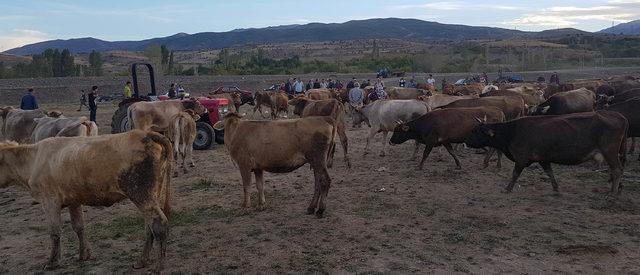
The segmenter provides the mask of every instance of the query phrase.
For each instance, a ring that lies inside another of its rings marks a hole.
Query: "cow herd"
[[[248,120],[237,112],[231,112],[213,126],[216,130],[224,130],[225,147],[243,179],[243,207],[250,207],[252,176],[258,191],[258,209],[265,208],[264,172],[287,173],[309,164],[314,176],[314,193],[306,212],[322,218],[326,210],[328,192],[331,185],[330,170],[332,166],[337,142],[341,144],[346,168],[351,169],[346,117],[351,108],[353,128],[364,124],[369,127],[363,154],[370,154],[370,142],[379,131],[383,134],[380,156],[387,155],[387,144],[400,144],[410,140],[415,140],[414,160],[421,146],[425,146],[417,168],[423,169],[433,147],[443,146],[454,160],[457,169],[463,169],[455,145],[460,144],[484,151],[484,167],[488,166],[493,155],[498,155],[497,167],[501,166],[502,154],[514,162],[512,177],[505,190],[510,193],[524,168],[538,162],[549,177],[554,191],[559,189],[550,164],[576,165],[592,159],[609,166],[612,196],[618,195],[627,153],[627,138],[640,135],[640,82],[632,76],[602,80],[581,81],[548,87],[526,84],[514,87],[484,86],[458,90],[448,87],[447,94],[421,89],[395,89],[390,93],[393,99],[368,102],[363,106],[350,106],[346,91],[312,90],[304,95],[289,97],[282,93],[257,92],[254,97],[256,111],[263,115],[262,107],[270,108],[272,120]],[[196,135],[195,122],[205,109],[197,100],[186,99],[155,102],[136,102],[128,108],[129,132],[98,136],[96,124],[84,118],[68,118],[58,112],[25,111],[8,107],[0,108],[0,137],[7,142],[0,143],[0,188],[15,184],[24,186],[45,211],[51,238],[51,252],[46,268],[55,268],[60,260],[61,210],[69,207],[72,227],[79,240],[79,255],[81,260],[90,258],[90,251],[85,234],[82,206],[108,206],[125,199],[131,200],[143,215],[145,223],[145,241],[141,258],[134,266],[141,268],[148,265],[154,242],[158,244],[155,271],[162,271],[165,255],[171,204],[171,177],[188,171],[187,166],[194,166],[191,145]],[[284,112],[287,117],[290,109],[300,118],[276,119]]]

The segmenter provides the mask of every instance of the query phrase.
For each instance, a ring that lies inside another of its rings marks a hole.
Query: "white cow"
[[[407,122],[426,114],[429,110],[428,106],[424,102],[417,100],[378,100],[362,108],[357,109],[353,117],[354,125],[358,125],[365,121],[371,128],[366,140],[365,155],[369,153],[369,144],[371,139],[379,132],[383,132],[383,138],[382,142],[383,146],[380,156],[386,156],[386,147],[388,143],[387,135],[395,129],[399,120]],[[418,144],[416,141],[416,148],[413,158],[417,152]]]

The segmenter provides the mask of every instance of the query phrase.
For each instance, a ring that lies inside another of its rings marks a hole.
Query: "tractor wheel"
[[[129,130],[129,123],[127,115],[128,108],[130,105],[131,104],[125,105],[124,105],[119,108],[114,114],[112,117],[111,128],[111,133],[114,134],[125,132]]]
[[[201,121],[196,123],[196,138],[193,144],[193,148],[196,150],[205,150],[210,148],[215,138],[214,128],[210,124]]]

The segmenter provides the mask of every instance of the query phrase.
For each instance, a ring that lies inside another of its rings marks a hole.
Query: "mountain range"
[[[300,42],[315,42],[349,40],[376,39],[436,40],[458,41],[472,39],[542,38],[562,36],[571,34],[588,33],[580,30],[570,28],[549,30],[538,32],[529,32],[509,29],[448,24],[412,19],[385,18],[381,19],[355,20],[342,23],[313,23],[301,25],[291,25],[262,28],[238,29],[226,32],[205,32],[192,34],[180,33],[171,36],[135,41],[106,41],[90,37],[64,40],[53,40],[36,43],[8,50],[4,53],[16,55],[29,55],[43,52],[46,48],[68,49],[75,53],[86,53],[93,50],[100,51],[122,50],[133,51],[140,51],[153,44],[162,44],[173,50],[199,50],[223,48],[251,44],[266,44]]]
[[[599,33],[617,34],[634,35],[640,35],[640,20],[634,20],[636,21],[631,21],[626,23],[622,23],[612,27],[605,29],[601,30]]]

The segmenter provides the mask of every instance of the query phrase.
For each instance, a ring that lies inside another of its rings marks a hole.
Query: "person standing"
[[[327,83],[325,79],[322,79],[321,83],[320,84],[320,88],[325,89],[327,88]]]
[[[387,95],[385,91],[384,90],[384,83],[380,77],[378,77],[374,86],[374,89],[377,96],[377,100],[387,99]]]
[[[290,95],[293,94],[293,89],[291,79],[289,78],[285,84],[284,90],[286,94]]]
[[[304,90],[304,85],[303,81],[299,80],[296,79],[295,83],[294,84],[294,89],[296,94],[299,94],[303,92]]]
[[[553,73],[550,78],[550,84],[553,84],[560,85],[560,82],[557,72],[553,72]]]
[[[427,80],[427,84],[433,87],[435,87],[435,81],[436,83],[435,79],[434,79],[432,74],[429,74],[429,76]]]
[[[353,79],[352,77],[352,80],[347,83],[346,88],[346,89],[350,91],[355,87],[356,80],[355,76]]]
[[[319,81],[319,79],[316,79],[313,85],[313,89],[318,89],[322,86],[321,85]]]
[[[123,93],[125,98],[131,98],[133,95],[131,87],[131,82],[129,81],[127,81],[125,85]]]
[[[176,84],[175,83],[171,83],[170,86],[169,91],[168,89],[167,95],[170,99],[174,99],[177,98]]]
[[[76,111],[82,111],[82,106],[84,106],[88,108],[87,103],[87,99],[86,94],[84,90],[81,90],[80,101],[80,105],[78,110]]]
[[[486,72],[484,72],[483,71],[482,76],[484,79],[484,83],[485,85],[489,85],[489,80],[488,76]]]
[[[37,105],[37,100],[33,93],[33,88],[29,88],[27,92],[21,99],[20,109],[25,110],[34,110],[39,108],[38,103]]]
[[[313,89],[313,81],[311,78],[306,85],[306,89],[304,90],[309,90]]]
[[[98,95],[98,86],[93,86],[91,91],[88,95],[88,100],[90,115],[90,121],[96,122],[96,118],[97,108],[96,99]]]
[[[412,77],[409,82],[408,87],[409,88],[417,88],[417,84],[414,77]]]
[[[351,108],[352,113],[352,117],[356,113],[357,109],[358,108],[362,107],[364,103],[364,99],[365,95],[364,90],[363,90],[357,85],[349,91],[349,104]],[[360,125],[356,125],[354,122],[353,126],[354,128],[357,126],[359,127]]]

